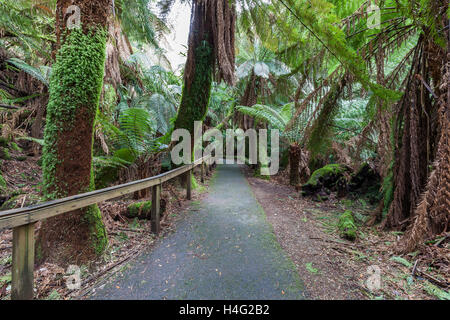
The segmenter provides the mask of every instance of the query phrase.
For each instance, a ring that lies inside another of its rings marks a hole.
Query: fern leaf
[[[35,78],[43,83],[48,87],[51,70],[51,68],[46,66],[42,66],[41,68],[36,68],[17,58],[11,58],[6,61],[11,64]]]

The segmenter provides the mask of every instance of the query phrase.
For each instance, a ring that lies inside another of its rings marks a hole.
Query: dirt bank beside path
[[[315,202],[300,196],[293,187],[288,186],[283,173],[273,178],[269,181],[254,177],[248,167],[241,167],[245,174],[255,196],[266,214],[268,222],[272,224],[277,240],[293,261],[304,284],[309,299],[375,299],[408,300],[450,299],[444,283],[448,283],[444,260],[433,258],[442,256],[433,253],[438,250],[445,252],[446,248],[439,248],[433,245],[424,246],[422,250],[399,256],[394,251],[395,244],[402,234],[401,232],[381,230],[376,226],[372,227],[365,226],[363,221],[369,217],[375,208],[362,199],[345,198],[337,199],[332,193],[329,200],[322,202]],[[352,242],[340,238],[337,226],[340,214],[350,211],[357,221],[358,228],[356,240]],[[374,287],[369,283],[376,284],[378,280],[379,286]]]
[[[334,252],[327,240],[334,239],[313,222],[313,214],[310,209],[317,210],[313,203],[309,203],[305,201],[298,201],[298,196],[292,188],[255,178],[249,177],[248,181],[258,201],[264,209],[268,220],[273,226],[275,234],[281,246],[289,255],[295,264],[307,291],[310,299],[363,299],[368,298],[361,293],[361,288],[358,282],[358,276],[365,273],[365,269],[358,270],[349,265],[347,256]]]

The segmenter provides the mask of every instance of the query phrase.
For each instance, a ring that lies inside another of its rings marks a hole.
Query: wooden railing
[[[68,197],[18,209],[14,209],[0,212],[0,230],[13,227],[12,264],[11,295],[12,300],[27,300],[33,298],[34,249],[35,243],[34,236],[35,230],[34,225],[38,221],[92,205],[104,201],[109,200],[144,189],[152,188],[151,231],[157,235],[160,231],[160,199],[162,184],[184,174],[186,183],[187,199],[191,200],[191,175],[194,168],[201,165],[201,181],[203,182],[205,170],[207,174],[210,169],[211,157],[209,156],[162,174],[152,177],[107,188]]]

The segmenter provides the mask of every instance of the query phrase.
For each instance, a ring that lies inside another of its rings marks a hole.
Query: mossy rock
[[[152,202],[150,201],[144,201],[140,202],[136,202],[129,205],[128,204],[127,210],[125,216],[129,218],[148,219],[152,218],[151,217],[151,212]]]
[[[302,195],[305,196],[313,195],[321,191],[322,189],[327,188],[331,190],[335,190],[336,182],[345,175],[343,174],[351,170],[346,166],[339,164],[329,164],[313,172],[313,173],[307,183],[302,186]]]
[[[11,155],[10,157],[9,151],[8,149],[4,147],[0,147],[0,159],[9,160],[11,160]]]
[[[348,210],[344,212],[344,213],[340,215],[338,225],[339,233],[340,231],[340,236],[346,239],[353,241],[356,239],[356,234],[357,228],[351,211]]]
[[[136,202],[129,205],[128,204],[127,210],[124,215],[129,218],[134,219],[134,218],[151,220],[151,213],[152,201],[139,201],[141,202]],[[167,203],[165,199],[161,197],[160,206],[160,216],[162,216],[166,209]]]

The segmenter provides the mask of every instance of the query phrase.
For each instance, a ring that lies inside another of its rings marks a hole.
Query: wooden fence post
[[[160,230],[160,204],[161,188],[161,184],[159,184],[152,187],[152,199],[151,220],[151,231],[156,234],[159,234]]]
[[[191,176],[192,170],[190,170],[186,172],[186,185],[187,199],[190,200],[191,200],[191,193],[192,183]]]
[[[34,223],[13,228],[13,238],[12,261],[12,275],[11,298],[13,300],[32,300],[34,295],[33,289],[34,283],[34,244],[35,246],[34,237]]]
[[[204,183],[204,162],[202,162],[201,165],[201,183]]]

